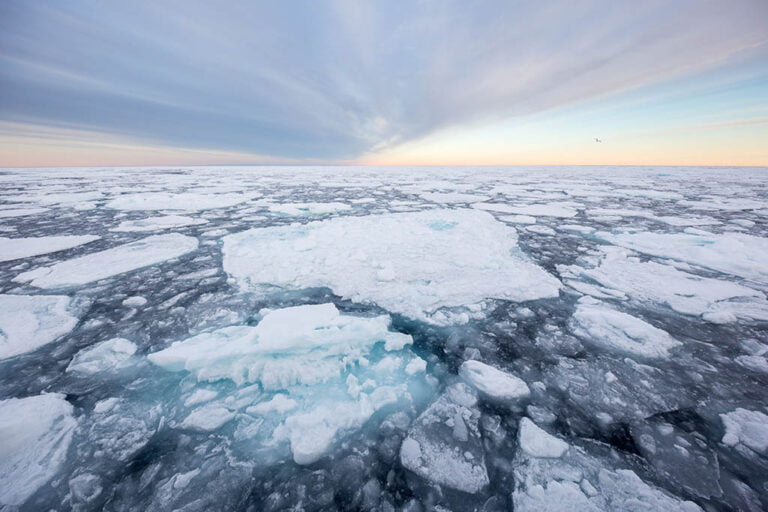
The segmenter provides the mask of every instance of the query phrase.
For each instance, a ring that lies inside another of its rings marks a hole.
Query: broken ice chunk
[[[599,304],[595,305],[584,302],[578,304],[577,308],[572,318],[572,327],[574,334],[589,343],[599,348],[628,355],[633,357],[654,359],[669,357],[669,350],[681,344],[666,332],[630,315],[615,310]]]
[[[77,423],[73,416],[73,408],[61,394],[44,394],[25,398],[14,398],[0,401],[0,506],[20,506],[38,489],[56,475],[65,460],[68,448]]]
[[[71,312],[71,298],[64,296],[36,296],[14,295],[0,295],[0,360],[29,352],[49,343],[66,334],[76,326],[78,320]]]
[[[726,432],[722,439],[723,444],[730,446],[743,445],[763,455],[768,454],[768,415],[758,411],[754,411],[741,408],[738,408],[732,412],[720,415],[726,430]]]
[[[505,402],[512,402],[527,398],[530,394],[530,390],[525,382],[519,378],[513,375],[495,368],[479,361],[470,360],[464,362],[459,369],[459,374],[463,380],[488,397],[495,400]]]
[[[427,480],[468,493],[477,493],[490,482],[485,464],[483,445],[478,426],[480,413],[476,408],[476,398],[473,391],[462,382],[451,387],[421,414],[415,421],[401,446],[400,459],[403,466]]]
[[[66,371],[70,371],[79,373],[92,374],[104,371],[116,370],[127,365],[131,357],[137,351],[137,346],[129,340],[122,338],[109,339],[79,352],[75,356],[70,363]]]
[[[561,457],[568,450],[569,446],[566,442],[548,433],[533,423],[530,419],[523,417],[520,422],[519,429],[519,441],[520,448],[533,457],[556,458]]]

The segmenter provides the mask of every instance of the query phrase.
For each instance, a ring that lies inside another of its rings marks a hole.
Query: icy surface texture
[[[197,239],[177,234],[151,236],[141,240],[133,242],[100,252],[92,253],[46,267],[39,268],[19,275],[16,279],[21,282],[27,281],[34,286],[47,289],[81,285],[154,264],[183,255],[197,248]]]
[[[91,235],[85,235],[81,236],[56,236],[32,238],[6,238],[0,237],[0,261],[8,261],[60,251],[76,247],[96,240],[100,237]]]
[[[24,398],[13,398],[0,401],[0,483],[0,505],[20,505],[26,502],[29,497],[56,475],[65,460],[76,422],[73,416],[73,407],[60,394],[45,394]]]
[[[300,464],[311,464],[325,454],[342,433],[358,429],[379,409],[406,399],[410,400],[409,381],[423,377],[423,361],[404,347],[413,343],[410,336],[388,330],[390,320],[386,315],[368,318],[343,315],[331,303],[292,307],[266,312],[257,326],[231,326],[174,343],[168,348],[148,355],[150,362],[172,371],[188,370],[202,383],[229,379],[241,388],[239,401],[215,400],[198,387],[184,404],[206,403],[193,409],[178,427],[201,431],[214,431],[232,420],[240,413],[246,416],[237,428],[250,429],[251,436],[283,417],[273,430],[272,442],[289,441],[294,460]],[[248,389],[247,384],[259,384]]]
[[[3,169],[0,182],[0,509],[12,511],[322,511],[695,510],[712,512],[768,510],[768,169],[585,167],[382,168],[262,167]]]
[[[63,296],[42,296],[0,295],[0,360],[29,352],[49,343],[66,334],[76,325],[77,319],[72,312],[71,298]]]
[[[247,290],[261,286],[278,286],[291,289],[328,287],[336,294],[356,302],[373,303],[385,309],[417,319],[441,324],[469,319],[468,313],[449,315],[439,309],[479,305],[484,300],[490,298],[524,301],[557,296],[560,282],[527,259],[518,250],[516,232],[495,220],[490,214],[463,209],[333,219],[297,226],[256,229],[224,237],[224,269]]]

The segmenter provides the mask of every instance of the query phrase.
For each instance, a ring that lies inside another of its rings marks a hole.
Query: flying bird
[[[601,143],[602,141],[601,139],[597,138],[593,139],[598,143]]]

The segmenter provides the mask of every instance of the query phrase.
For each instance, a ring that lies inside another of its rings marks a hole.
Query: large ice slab
[[[120,232],[140,232],[155,231],[173,228],[204,224],[208,223],[209,220],[177,215],[166,215],[164,216],[152,217],[136,220],[123,221],[118,226],[111,229],[111,231]]]
[[[502,213],[506,213],[537,217],[539,216],[565,218],[575,217],[579,212],[570,206],[556,203],[544,204],[533,204],[517,206],[499,203],[476,203],[471,206],[477,209]]]
[[[599,266],[590,270],[573,266],[564,270],[582,279],[592,280],[607,288],[626,294],[634,299],[662,304],[681,314],[698,316],[703,315],[705,319],[718,321],[744,319],[748,320],[761,319],[768,319],[768,302],[763,292],[729,281],[702,277],[678,270],[671,266],[652,262],[641,262],[638,258],[630,257],[624,249],[607,250]]]
[[[525,301],[557,296],[560,285],[559,281],[526,258],[517,247],[516,231],[497,221],[488,213],[465,209],[340,218],[300,225],[255,229],[224,237],[224,268],[244,289],[256,289],[273,286],[291,289],[329,287],[337,294],[358,302],[374,303],[390,311],[436,323],[447,323],[466,320],[469,316],[446,316],[439,309],[476,305],[489,298]]]
[[[24,504],[32,494],[54,477],[64,463],[76,424],[73,414],[73,408],[61,394],[45,394],[24,398],[13,398],[0,401],[0,506],[19,506]]]
[[[48,296],[0,295],[0,360],[29,352],[49,343],[66,334],[74,328],[78,320],[71,312],[71,298],[64,296]]]
[[[213,194],[190,192],[182,193],[150,193],[132,194],[119,196],[109,201],[106,206],[114,209],[131,211],[150,210],[167,210],[196,211],[229,207],[245,202],[261,195],[257,193],[249,193],[245,194],[237,193]]]
[[[30,282],[33,286],[48,289],[82,285],[155,264],[181,256],[196,249],[199,241],[195,238],[173,233],[175,234],[156,235],[99,252],[84,255],[76,258],[26,272],[18,275],[14,280],[20,282]]]
[[[218,394],[196,390],[186,401],[191,405],[206,402],[189,413],[180,424],[180,428],[207,431],[216,430],[235,419],[235,412],[241,411],[237,428],[245,432],[255,424],[264,439],[272,443],[288,442],[295,462],[302,464],[311,463],[322,457],[343,434],[360,428],[378,409],[411,398],[409,383],[418,378],[424,367],[422,360],[406,347],[412,343],[410,335],[389,331],[389,316],[361,317],[341,314],[332,303],[263,311],[263,319],[256,326],[238,325],[196,335],[147,356],[151,362],[171,371],[187,371],[193,374],[201,386],[223,380],[231,380],[240,387],[235,397],[210,401]],[[259,428],[263,421],[271,428]]]
[[[82,245],[99,239],[99,236],[91,235],[78,235],[76,236],[52,236],[28,238],[10,238],[0,237],[0,261],[6,261],[51,253],[68,249]]]
[[[269,210],[276,213],[292,216],[317,215],[328,214],[343,211],[350,210],[351,206],[345,203],[335,202],[323,203],[313,202],[311,203],[287,203],[273,204],[269,206]]]
[[[666,332],[651,325],[638,318],[602,305],[588,302],[581,302],[572,316],[572,326],[574,333],[588,343],[592,345],[605,350],[635,357],[652,359],[669,357],[669,350],[681,344]]]
[[[768,282],[768,239],[739,233],[714,234],[696,231],[683,233],[665,234],[647,232],[614,234],[605,232],[597,232],[596,236],[617,245],[643,253],[683,261],[721,272],[755,280],[764,283]]]

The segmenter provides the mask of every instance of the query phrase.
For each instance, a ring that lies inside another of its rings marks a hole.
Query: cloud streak
[[[356,1],[226,2],[179,1],[114,3],[94,1],[38,2],[7,0],[0,5],[0,119],[4,121],[99,133],[159,145],[322,161],[346,160],[404,143],[449,127],[521,116],[705,69],[768,41],[768,3],[761,0],[710,1],[696,0],[630,2],[561,0],[549,2],[483,1],[360,2]]]

